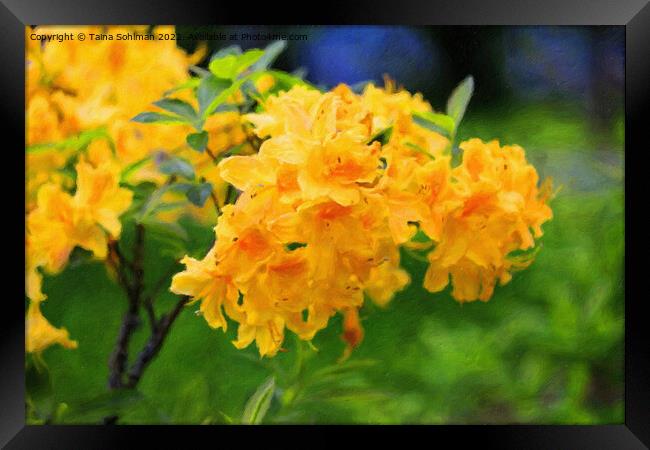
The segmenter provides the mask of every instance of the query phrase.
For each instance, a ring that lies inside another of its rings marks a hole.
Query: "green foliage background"
[[[587,115],[568,104],[539,104],[500,111],[469,109],[461,130],[461,139],[472,136],[521,144],[543,177],[550,175],[561,189],[552,204],[555,218],[545,226],[539,255],[530,269],[517,273],[510,284],[498,288],[489,303],[456,304],[448,292],[432,295],[420,287],[425,265],[404,252],[403,263],[413,275],[413,283],[384,309],[368,305],[360,312],[366,338],[345,364],[335,363],[344,349],[339,316],[312,341],[317,351],[287,334],[285,352],[272,359],[260,359],[254,346],[241,351],[230,344],[237,329],[232,325],[226,333],[210,329],[202,318],[193,314],[198,305],[188,306],[177,320],[160,354],[149,367],[135,393],[107,394],[108,358],[112,350],[127,300],[100,263],[71,264],[60,276],[45,279],[44,290],[50,299],[42,305],[44,314],[55,326],[65,326],[79,343],[77,351],[53,347],[43,354],[51,379],[52,393],[32,398],[38,411],[55,412],[53,421],[67,423],[96,423],[109,414],[119,414],[119,423],[239,423],[248,398],[272,375],[277,386],[263,423],[619,423],[623,422],[624,242],[622,116],[614,133],[597,133],[591,129]],[[162,241],[147,239],[145,270],[149,284],[175,264]],[[212,231],[186,222],[191,237],[190,253],[201,257],[211,243]],[[132,346],[134,352],[140,349],[149,331],[145,318]],[[158,312],[171,309],[176,299],[169,293],[156,301]],[[131,231],[127,225],[123,239],[127,249]]]

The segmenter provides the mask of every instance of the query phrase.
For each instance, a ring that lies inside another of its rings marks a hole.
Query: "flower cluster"
[[[428,262],[423,288],[435,293],[452,284],[452,296],[459,302],[490,299],[496,282],[507,283],[513,271],[531,264],[542,224],[551,218],[549,182],[539,186],[538,175],[520,147],[472,139],[460,144],[461,163],[451,157],[456,130],[472,91],[461,91],[450,115],[437,113],[420,95],[397,89],[389,79],[383,89],[369,83],[360,94],[343,84],[323,93],[292,75],[268,69],[283,45],[271,44],[265,51],[228,48],[214,54],[202,76],[190,76],[190,66],[203,58],[203,47],[190,56],[169,40],[40,42],[27,39],[26,134],[26,233],[27,351],[39,352],[55,342],[69,348],[75,347],[66,330],[53,327],[41,314],[43,272],[53,274],[63,270],[74,248],[83,248],[118,270],[120,255],[108,251],[121,235],[123,215],[127,211],[140,229],[147,224],[176,226],[179,214],[189,213],[204,223],[217,221],[214,245],[201,260],[185,256],[186,270],[174,276],[170,290],[200,302],[200,310],[210,327],[226,329],[229,319],[238,323],[237,347],[243,348],[255,341],[262,356],[272,356],[281,350],[286,329],[309,341],[338,313],[342,314],[348,353],[364,338],[358,313],[366,298],[383,307],[411,281],[408,273],[400,267],[400,251],[417,252]],[[146,32],[146,27],[82,27],[74,32]],[[39,27],[38,32],[53,33],[70,31],[63,28]]]
[[[170,41],[68,41],[61,43],[54,41],[42,45],[39,41],[27,39],[26,90],[27,94],[26,117],[27,130],[26,142],[31,146],[42,144],[44,148],[27,153],[28,208],[32,207],[38,187],[48,181],[62,182],[59,170],[74,153],[71,145],[49,150],[48,145],[89,130],[104,129],[114,146],[116,160],[124,167],[146,157],[155,149],[171,149],[184,144],[185,133],[174,127],[148,127],[128,121],[131,117],[144,109],[164,92],[189,78],[187,70],[193,60]],[[149,165],[133,176],[145,179],[160,175]],[[48,33],[72,31],[61,27],[38,27],[37,32]],[[127,29],[112,26],[108,32],[144,31],[144,27],[131,27]],[[75,32],[98,33],[102,30],[100,26],[74,29]]]
[[[497,142],[484,143],[475,139],[460,144],[464,152],[462,163],[453,167],[447,137],[414,123],[412,112],[431,112],[431,106],[418,95],[370,85],[359,95],[343,84],[326,93],[298,86],[265,100],[262,112],[245,115],[262,141],[258,154],[228,157],[219,164],[220,177],[241,191],[236,203],[225,207],[215,229],[216,242],[203,259],[183,258],[186,270],[173,277],[171,290],[201,302],[200,310],[211,327],[227,329],[224,313],[239,324],[236,346],[240,349],[255,341],[262,356],[273,356],[281,349],[286,328],[308,341],[339,311],[344,315],[344,337],[350,348],[358,345],[363,335],[358,314],[365,295],[382,306],[409,283],[410,276],[400,267],[400,245],[409,246],[419,229],[435,247],[428,255],[429,266],[423,287],[435,293],[452,281],[454,297],[460,301],[489,300],[496,280],[508,282],[511,271],[530,261],[511,252],[530,249],[541,234],[540,226],[553,215],[546,203],[549,189],[538,190],[538,176],[519,147],[500,147]]]
[[[208,136],[206,152],[200,153],[189,148],[186,138],[192,127],[180,122],[173,125],[140,123],[131,119],[145,109],[154,113],[167,112],[150,104],[164,95],[197,110],[197,99],[192,93],[189,67],[203,58],[206,46],[200,45],[194,55],[188,55],[171,40],[36,41],[28,37],[31,33],[52,34],[69,32],[100,33],[146,33],[148,26],[77,27],[73,28],[41,26],[26,30],[26,291],[31,302],[27,317],[27,348],[40,351],[55,342],[64,343],[61,339],[66,330],[58,330],[49,324],[42,315],[39,303],[47,298],[42,291],[42,272],[54,274],[62,270],[75,246],[88,250],[98,259],[107,261],[107,241],[119,239],[121,229],[120,217],[132,204],[132,189],[140,183],[147,182],[160,186],[169,181],[170,176],[161,169],[161,163],[177,157],[191,166],[197,181],[210,183],[216,201],[222,205],[226,202],[226,184],[220,177],[213,158],[236,146],[240,154],[253,153],[238,111],[232,109],[210,115],[201,126]],[[187,213],[202,221],[214,221],[216,214],[212,204],[197,206],[187,202],[178,202],[178,193],[169,190],[161,201],[183,203],[184,207],[160,213],[158,219],[175,222],[181,214]],[[259,93],[267,90],[274,81],[262,76],[256,84]],[[239,91],[227,100],[232,106],[243,99]],[[174,31],[168,27],[157,27],[151,32],[164,34]],[[31,345],[35,340],[49,345]],[[109,273],[114,273],[114,267],[108,264]]]
[[[195,54],[188,55],[170,40],[152,40],[136,41],[122,40],[49,42],[43,45],[27,38],[27,69],[26,141],[28,146],[40,147],[27,153],[27,209],[33,208],[37,189],[49,180],[64,185],[69,182],[60,171],[74,154],[73,142],[52,149],[52,144],[91,130],[102,130],[96,134],[104,139],[94,141],[92,145],[111,146],[111,152],[103,152],[101,159],[112,159],[118,163],[121,170],[137,165],[137,170],[129,171],[129,182],[151,181],[159,184],[165,181],[165,176],[156,168],[161,156],[180,155],[189,160],[195,167],[198,175],[215,184],[219,181],[206,154],[189,151],[186,142],[186,136],[192,128],[185,125],[144,124],[132,121],[133,117],[142,111],[151,109],[151,103],[189,80],[189,67],[204,56],[204,47],[199,48]],[[216,154],[245,142],[246,135],[236,112],[227,112],[210,116],[204,126],[210,137],[208,147]],[[145,32],[147,27],[135,26],[126,28],[113,27],[103,30],[99,27],[75,27],[74,32],[97,33],[104,31],[110,33]],[[70,30],[60,27],[43,27],[36,29],[42,33],[62,33]],[[179,90],[175,95],[190,102],[197,102],[188,90]],[[153,33],[170,33],[169,27],[157,27]]]
[[[39,267],[50,273],[57,273],[65,266],[72,250],[78,246],[90,251],[99,259],[106,259],[109,238],[114,239],[119,236],[122,228],[119,216],[128,209],[132,199],[132,191],[118,186],[118,175],[114,167],[109,162],[95,168],[86,161],[80,161],[76,167],[77,175],[77,187],[74,197],[54,183],[45,184],[40,188],[36,206],[27,217],[27,241],[26,245],[27,275],[26,292],[32,303],[28,317],[27,348],[40,348],[40,345],[30,345],[31,340],[44,340],[38,337],[40,328],[36,324],[45,324],[50,327],[40,313],[40,309],[37,304],[46,299],[41,289],[42,278]]]
[[[130,121],[131,117],[139,112],[169,89],[188,79],[188,67],[197,57],[187,55],[170,41],[108,41],[88,42],[74,41],[41,43],[26,38],[26,230],[26,293],[31,302],[27,316],[27,350],[39,352],[55,342],[70,347],[67,331],[54,328],[42,315],[39,303],[46,299],[41,289],[42,271],[57,273],[64,267],[72,250],[77,246],[91,251],[97,259],[106,259],[108,239],[118,239],[121,231],[120,215],[131,205],[132,191],[119,186],[122,171],[136,162],[145,160],[155,152],[164,149],[171,150],[184,144],[186,131],[179,128],[160,126],[151,127]],[[150,160],[133,173],[132,180],[162,181],[161,174],[155,170],[154,160]],[[52,33],[70,31],[63,27],[38,27],[37,32]],[[144,31],[144,27],[110,27],[109,32]],[[84,27],[73,30],[98,33],[101,27]],[[93,139],[83,140],[84,133]]]

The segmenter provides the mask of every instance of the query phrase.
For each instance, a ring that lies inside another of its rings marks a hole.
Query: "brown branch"
[[[146,298],[143,302],[145,310],[146,311],[152,333],[156,331],[157,322],[153,305],[153,302],[151,298]]]
[[[136,227],[136,231],[133,261],[133,269],[134,279],[132,300],[139,308],[140,296],[141,296],[144,283],[144,237],[145,229],[143,225],[137,222]]]
[[[133,263],[126,258],[121,252],[119,248],[118,241],[113,241],[111,242],[112,246],[109,250],[113,251],[118,260],[123,267],[126,267],[133,271]]]
[[[177,268],[175,263],[171,268],[166,271],[163,275],[153,286],[153,287],[145,298],[143,302],[146,311],[148,315],[152,332],[155,332],[158,325],[157,319],[156,318],[153,304],[155,299],[160,291],[168,282],[169,278],[177,272]]]
[[[128,358],[128,345],[131,337],[140,323],[139,312],[140,300],[143,284],[144,233],[144,227],[139,224],[136,227],[136,234],[134,250],[134,259],[132,264],[133,276],[133,284],[129,283],[128,278],[124,269],[126,265],[125,260],[117,248],[117,242],[112,243],[111,249],[119,261],[118,272],[120,283],[126,291],[129,305],[126,314],[124,315],[114,350],[109,360],[109,389],[116,389],[123,386],[123,382],[122,378],[127,366]]]
[[[132,388],[137,385],[145,369],[152,360],[158,353],[169,331],[171,326],[178,316],[185,305],[189,300],[189,297],[183,295],[171,312],[162,316],[155,331],[149,339],[147,343],[136,359],[128,374],[128,380],[126,384],[126,388]]]
[[[129,304],[128,309],[123,319],[115,348],[109,360],[109,389],[113,390],[123,388],[130,389],[135,388],[141,378],[144,371],[158,353],[169,332],[171,326],[180,313],[184,305],[189,301],[189,297],[183,296],[172,310],[157,321],[153,307],[154,298],[174,271],[174,266],[156,283],[147,297],[143,299],[144,277],[144,228],[141,224],[137,224],[133,256],[133,262],[130,266],[117,247],[117,242],[110,242],[110,248],[109,263],[113,265],[118,275],[120,284],[126,292]],[[126,382],[124,378],[128,368],[128,345],[131,338],[140,323],[139,308],[143,302],[151,324],[151,336],[128,371]],[[115,424],[120,417],[114,415],[103,418],[103,424]],[[131,269],[133,282],[129,282],[126,271],[127,267]]]
[[[128,357],[128,343],[132,334],[138,326],[140,322],[139,316],[136,308],[130,303],[129,308],[122,321],[122,323],[114,351],[109,361],[110,374],[109,377],[109,389],[116,389],[123,386],[122,380],[122,376],[125,370]]]
[[[127,265],[125,260],[119,250],[118,241],[112,241],[108,243],[109,249],[109,253],[107,261],[113,268],[117,275],[119,283],[129,297],[131,294],[131,285],[125,269]]]

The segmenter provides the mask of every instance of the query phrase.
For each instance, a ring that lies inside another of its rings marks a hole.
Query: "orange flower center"
[[[342,206],[337,203],[333,202],[329,202],[320,207],[317,217],[322,220],[333,220],[348,214],[351,208]]]
[[[269,245],[267,241],[264,237],[259,230],[252,230],[245,235],[240,238],[237,243],[240,249],[248,254],[252,257],[259,256],[268,251]]]

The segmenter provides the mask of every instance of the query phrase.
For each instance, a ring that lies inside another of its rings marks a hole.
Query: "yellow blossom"
[[[42,314],[40,308],[40,302],[30,302],[27,313],[25,322],[26,334],[26,351],[30,353],[40,353],[51,345],[58,344],[66,348],[71,349],[77,348],[77,342],[70,339],[68,331],[64,328],[55,328]]]
[[[27,221],[30,244],[44,255],[44,267],[51,272],[57,272],[63,268],[72,249],[77,246],[90,250],[100,259],[106,257],[108,237],[118,238],[122,229],[119,217],[131,204],[132,192],[118,185],[118,174],[107,164],[94,168],[89,163],[81,161],[77,166],[77,191],[73,197],[54,184],[47,184],[41,187],[38,193],[37,206],[28,216]]]
[[[26,117],[28,145],[57,142],[86,130],[104,127],[115,145],[115,150],[122,168],[142,160],[161,150],[174,150],[183,145],[190,128],[147,125],[130,122],[131,118],[145,109],[167,91],[188,79],[188,67],[204,54],[204,49],[199,49],[195,55],[188,55],[172,41],[156,40],[137,41],[121,40],[50,42],[40,46],[29,46],[27,53],[27,94]],[[41,173],[50,173],[64,165],[69,155],[62,152],[49,159],[50,168],[33,161],[37,156],[28,155],[28,198],[43,184]],[[93,33],[105,33],[146,32],[146,26],[116,27],[59,27],[39,26],[33,30],[38,33],[78,32]],[[144,161],[131,176],[130,182],[147,181],[161,182],[165,179],[155,168],[153,161]],[[170,32],[169,27],[158,27],[151,32]]]
[[[552,212],[546,203],[549,191],[537,188],[538,178],[535,168],[526,161],[523,149],[517,146],[500,146],[496,140],[485,144],[476,138],[460,144],[464,152],[462,165],[454,169],[454,176],[464,191],[462,204],[450,214],[443,228],[435,250],[429,254],[430,265],[425,276],[424,287],[433,292],[441,290],[447,285],[450,275],[454,289],[452,294],[458,301],[490,300],[497,278],[503,285],[509,281],[511,270],[527,265],[531,260],[522,262],[508,255],[517,250],[528,250],[535,245],[534,239],[542,236],[541,224],[552,218]]]
[[[329,93],[324,94],[301,87],[294,87],[290,91],[268,99],[265,112],[246,116],[256,127],[255,131],[260,137],[271,136],[261,145],[258,156],[232,158],[221,163],[222,177],[241,189],[248,190],[255,186],[281,183],[292,188],[293,193],[299,192],[302,199],[308,201],[327,197],[343,205],[350,205],[359,201],[363,190],[374,182],[378,174],[380,146],[378,142],[368,143],[370,136],[369,113],[346,86],[341,85]],[[278,180],[279,173],[289,178]]]
[[[222,303],[227,300],[230,307],[236,308],[238,293],[229,276],[220,274],[216,264],[215,253],[212,249],[202,261],[187,256],[180,261],[187,266],[186,271],[176,274],[172,280],[172,291],[178,294],[192,297],[193,301],[201,300],[200,311],[210,326],[214,328],[222,328],[226,331],[227,325],[222,313]]]
[[[263,111],[244,116],[262,142],[258,153],[226,157],[219,164],[219,177],[241,191],[235,204],[225,206],[215,228],[215,243],[203,260],[184,258],[186,270],[175,276],[170,290],[201,301],[201,311],[211,326],[225,328],[225,315],[238,323],[238,336],[234,343],[239,349],[255,342],[262,357],[280,352],[287,329],[308,341],[338,313],[344,314],[345,358],[364,338],[358,315],[365,295],[382,307],[410,282],[410,275],[400,267],[399,245],[412,245],[411,239],[418,229],[431,240],[422,248],[432,247],[424,285],[429,291],[441,291],[452,277],[453,296],[460,301],[490,298],[495,281],[508,282],[511,272],[532,262],[531,256],[511,256],[512,251],[529,249],[541,234],[540,225],[551,217],[545,194],[537,188],[537,175],[520,148],[473,140],[460,144],[465,153],[462,164],[454,169],[448,152],[449,140],[414,123],[411,112],[433,111],[419,95],[370,86],[359,96],[343,84],[326,93],[298,86],[264,100]],[[371,137],[388,127],[394,131],[385,143]]]

